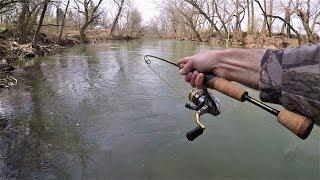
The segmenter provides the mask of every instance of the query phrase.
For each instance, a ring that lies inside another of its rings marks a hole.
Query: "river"
[[[12,74],[18,79],[18,85],[0,92],[0,114],[4,125],[1,129],[0,173],[2,178],[47,179],[168,179],[320,179],[320,134],[319,127],[315,127],[309,138],[303,141],[278,124],[274,116],[248,103],[242,103],[212,91],[214,96],[220,99],[222,114],[218,116],[204,115],[203,122],[207,128],[202,136],[190,143],[184,134],[195,126],[192,112],[184,107],[191,89],[179,75],[177,68],[161,62],[152,62],[152,66],[174,89],[170,88],[155,74],[148,68],[143,59],[144,54],[150,54],[173,60],[190,55],[204,49],[213,49],[218,47],[211,47],[204,43],[168,40],[141,40],[137,41],[117,41],[91,45],[83,45],[65,49],[55,55],[33,59],[21,64],[21,68]],[[252,96],[258,97],[258,92],[248,89]]]

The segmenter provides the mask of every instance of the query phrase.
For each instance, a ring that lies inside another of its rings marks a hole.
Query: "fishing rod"
[[[203,133],[205,127],[200,121],[200,116],[207,113],[211,114],[215,116],[220,115],[220,108],[219,101],[208,92],[207,88],[215,89],[215,90],[241,102],[247,101],[263,109],[277,117],[277,121],[289,130],[300,138],[305,139],[308,137],[312,130],[314,123],[311,119],[295,113],[288,110],[284,109],[280,111],[267,105],[262,102],[251,97],[248,92],[241,87],[223,78],[216,76],[210,72],[204,72],[204,83],[206,88],[202,89],[198,89],[192,90],[189,94],[189,100],[195,105],[186,104],[185,107],[192,110],[195,110],[195,120],[197,127],[187,133],[186,136],[188,140],[192,141]],[[155,72],[155,70],[150,66],[151,62],[150,58],[151,58],[163,61],[180,68],[178,64],[152,55],[145,55],[144,58],[145,61],[151,69]]]

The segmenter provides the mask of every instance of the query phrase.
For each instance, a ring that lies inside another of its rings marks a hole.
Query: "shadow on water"
[[[315,129],[308,140],[300,141],[275,122],[274,117],[257,108],[246,103],[242,104],[215,92],[212,94],[221,100],[222,115],[218,117],[204,116],[203,118],[208,130],[196,141],[191,143],[186,140],[185,133],[194,126],[191,112],[185,109],[186,95],[191,89],[180,77],[176,68],[160,62],[153,62],[153,66],[159,74],[179,92],[178,95],[158,78],[148,67],[143,60],[144,54],[151,54],[175,61],[181,57],[191,55],[200,50],[214,48],[202,43],[165,40],[143,40],[139,41],[115,41],[101,44],[78,46],[66,49],[58,54],[29,61],[13,74],[18,78],[18,85],[0,93],[0,115],[5,118],[5,126],[1,129],[0,170],[1,178],[76,179],[224,179],[276,179],[287,178],[316,179],[319,175],[320,142],[319,129]],[[253,96],[257,96],[256,92],[249,90]]]

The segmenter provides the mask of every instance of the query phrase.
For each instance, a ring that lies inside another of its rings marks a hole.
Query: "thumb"
[[[194,61],[190,60],[189,60],[180,71],[179,71],[181,75],[185,75],[188,74],[188,73],[193,71],[194,69]]]

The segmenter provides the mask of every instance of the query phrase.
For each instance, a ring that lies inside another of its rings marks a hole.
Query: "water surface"
[[[213,91],[213,95],[220,99],[222,114],[217,117],[207,115],[203,117],[207,130],[195,142],[188,142],[184,134],[194,127],[192,112],[184,107],[187,95],[191,89],[180,77],[176,68],[160,62],[153,62],[153,66],[165,80],[176,89],[171,89],[150,70],[143,60],[144,54],[152,54],[175,61],[181,57],[191,55],[203,49],[215,49],[203,43],[165,40],[143,40],[139,41],[119,41],[67,48],[56,55],[30,60],[14,73],[20,84],[0,93],[0,112],[6,124],[1,130],[1,178],[9,177],[51,179],[210,179],[218,178],[222,179],[318,179],[320,175],[320,132],[317,126],[306,141],[300,140],[276,122],[274,116],[248,103],[241,103]],[[255,91],[249,90],[254,97],[259,96]]]

